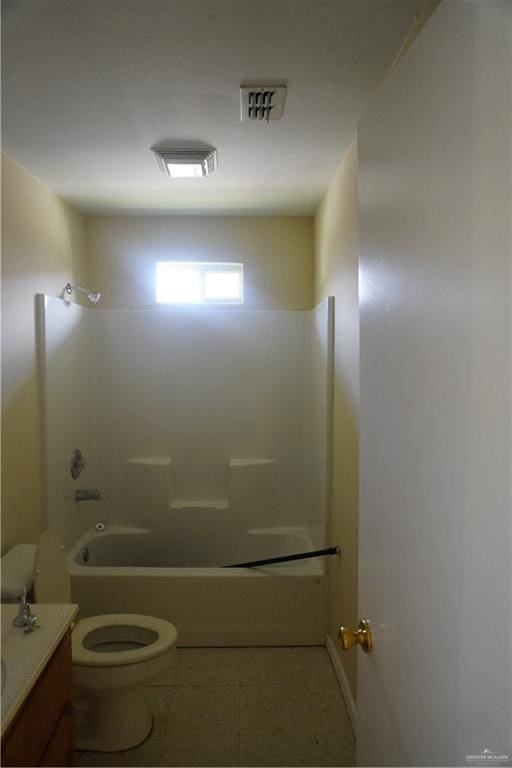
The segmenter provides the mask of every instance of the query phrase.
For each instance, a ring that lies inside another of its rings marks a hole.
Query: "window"
[[[235,263],[189,262],[156,262],[156,302],[174,304],[243,304],[243,265]]]

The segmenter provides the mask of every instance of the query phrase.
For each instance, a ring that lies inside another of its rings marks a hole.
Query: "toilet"
[[[145,615],[120,613],[96,616],[80,619],[72,630],[73,682],[77,693],[76,704],[75,744],[78,749],[105,751],[116,751],[131,748],[142,742],[151,732],[152,718],[145,699],[144,688],[148,681],[161,673],[171,665],[176,649],[177,629],[165,620]],[[59,536],[51,531],[46,531],[41,537],[35,553],[33,584],[35,601],[41,603],[72,603],[69,571],[65,549]]]

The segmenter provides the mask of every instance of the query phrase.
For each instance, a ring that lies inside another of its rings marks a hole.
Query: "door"
[[[370,619],[375,637],[373,653],[358,652],[359,765],[432,766],[511,765],[510,566],[510,222],[511,4],[507,2],[462,2],[444,0],[360,122],[359,138],[360,188],[361,429],[360,530],[360,618]]]

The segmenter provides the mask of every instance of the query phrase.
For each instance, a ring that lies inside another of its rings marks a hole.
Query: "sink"
[[[7,677],[7,671],[5,663],[2,657],[1,662],[1,671],[0,675],[1,683],[1,692],[2,694],[4,690]]]

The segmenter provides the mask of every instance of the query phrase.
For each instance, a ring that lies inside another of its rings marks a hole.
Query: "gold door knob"
[[[359,643],[367,654],[372,650],[373,644],[373,635],[370,626],[369,621],[365,620],[361,620],[357,630],[341,626],[338,635],[340,648],[345,651],[349,650]]]

